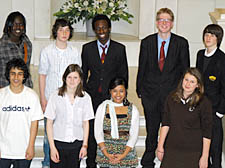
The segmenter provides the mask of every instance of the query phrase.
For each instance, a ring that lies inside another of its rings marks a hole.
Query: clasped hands
[[[112,164],[118,164],[125,156],[122,154],[107,154],[107,156],[106,157],[110,160],[108,161]]]

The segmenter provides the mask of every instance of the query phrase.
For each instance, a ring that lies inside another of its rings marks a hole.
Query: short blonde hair
[[[159,15],[163,13],[166,13],[170,15],[172,23],[174,20],[174,15],[171,9],[167,8],[162,8],[160,9],[159,9],[156,16],[156,20],[160,19],[159,18]]]

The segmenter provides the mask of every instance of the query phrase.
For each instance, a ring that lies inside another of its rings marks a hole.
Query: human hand
[[[164,156],[164,148],[157,148],[156,153],[157,157],[161,162]]]
[[[114,157],[115,155],[114,164],[118,164],[123,158],[125,158],[124,154],[115,154]]]
[[[208,157],[202,156],[201,157],[199,161],[199,168],[208,168]]]
[[[88,148],[82,147],[79,154],[79,158],[82,159],[87,155],[87,149]]]
[[[45,97],[41,97],[40,101],[42,110],[44,113],[47,105],[47,101]]]
[[[35,154],[34,150],[34,146],[28,146],[27,150],[26,151],[25,156],[26,160],[30,160],[33,159],[33,158]]]
[[[105,156],[109,159],[109,163],[115,164],[114,163],[115,158],[114,154],[110,154],[108,152]]]
[[[59,154],[56,148],[54,147],[55,148],[51,148],[50,151],[51,160],[56,163],[59,163],[60,162],[59,158]]]

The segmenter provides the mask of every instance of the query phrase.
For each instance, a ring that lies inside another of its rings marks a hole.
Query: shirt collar
[[[171,33],[170,36],[166,39],[165,40],[161,38],[159,34],[157,34],[158,40],[158,42],[161,44],[164,40],[166,43],[167,44],[168,44],[170,40],[171,36]]]
[[[97,42],[98,47],[101,47],[99,46],[105,47],[107,44],[107,49],[109,47],[110,43],[110,38],[105,44],[104,46],[98,39]]]
[[[217,47],[209,53],[207,53],[207,49],[208,51],[207,47],[205,50],[205,54],[203,54],[207,57],[211,57],[210,56],[214,55],[215,51],[216,53]]]

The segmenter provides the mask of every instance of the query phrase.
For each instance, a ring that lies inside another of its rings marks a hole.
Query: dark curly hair
[[[99,20],[104,20],[108,23],[108,27],[111,28],[111,21],[106,15],[100,14],[98,14],[93,18],[92,23],[92,29],[95,30],[95,23]]]
[[[7,61],[5,72],[5,76],[9,83],[10,83],[10,79],[9,78],[10,74],[10,70],[13,68],[16,68],[23,71],[24,72],[24,76],[23,83],[23,85],[30,76],[29,70],[23,59],[19,58],[15,58],[11,59],[8,63]]]
[[[55,24],[53,26],[52,31],[52,35],[55,40],[57,37],[57,32],[60,26],[63,27],[68,26],[70,30],[70,33],[69,40],[72,38],[73,34],[73,27],[72,27],[70,22],[68,20],[62,19],[56,19]]]
[[[26,33],[26,20],[22,13],[21,13],[18,11],[14,12],[13,12],[9,14],[6,20],[5,25],[3,31],[4,34],[8,34],[9,36],[9,31],[11,31],[14,21],[16,17],[21,17],[23,21],[24,29],[24,33]]]

